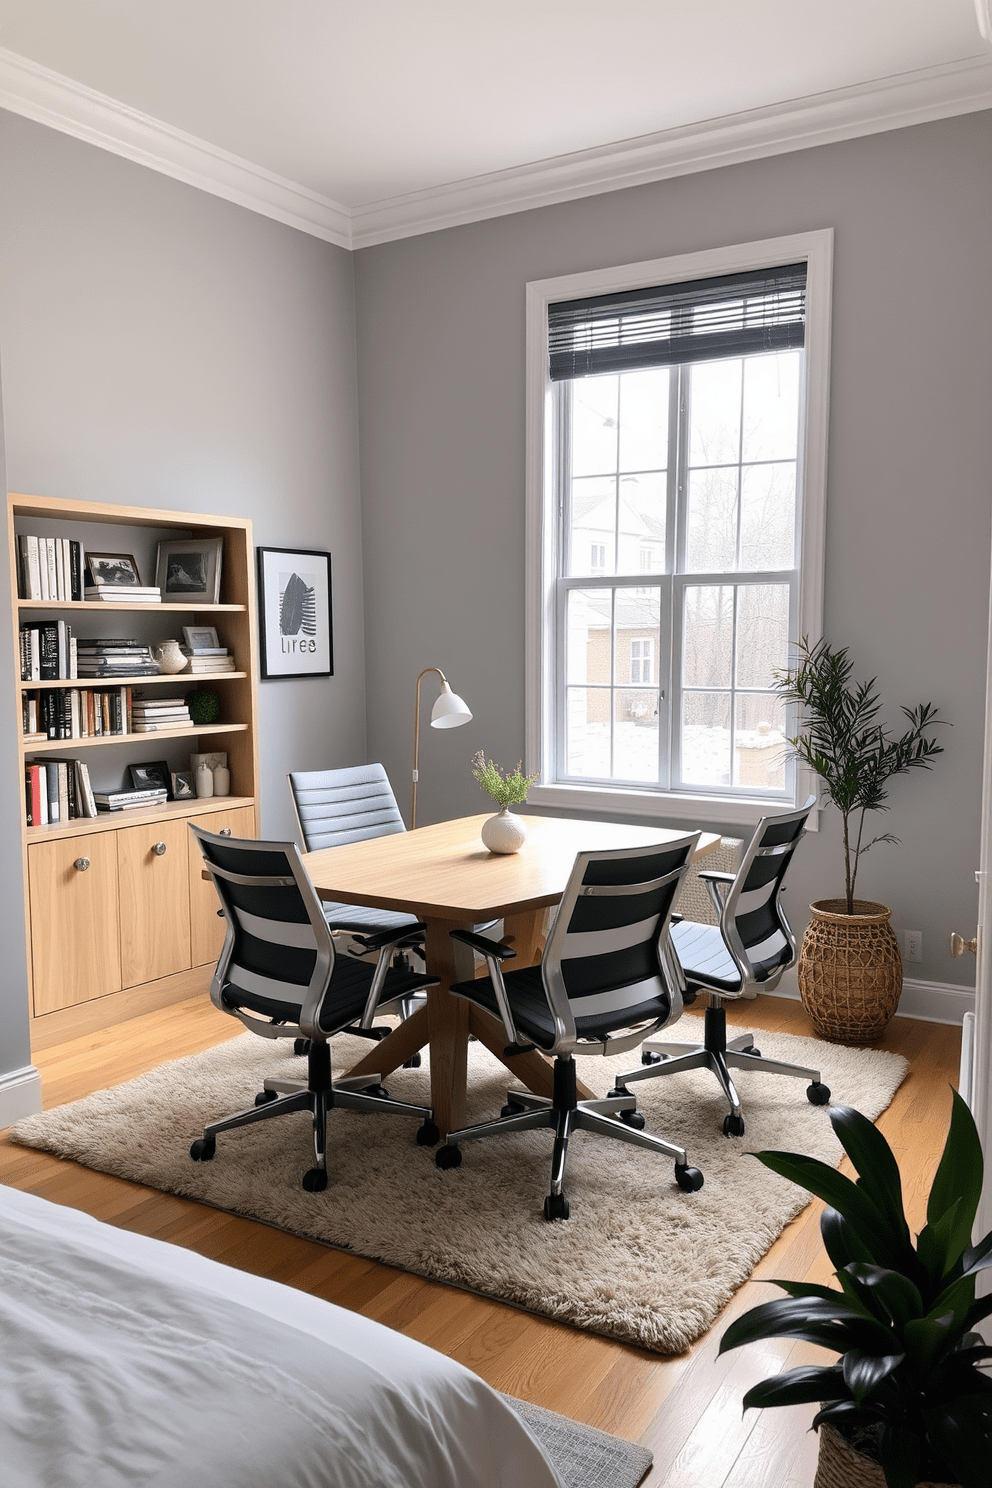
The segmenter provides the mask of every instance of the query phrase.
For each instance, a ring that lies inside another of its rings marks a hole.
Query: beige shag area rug
[[[738,1077],[748,1134],[729,1140],[720,1131],[726,1108],[714,1077],[700,1073],[639,1083],[634,1089],[649,1130],[682,1144],[706,1180],[701,1192],[683,1194],[674,1183],[672,1163],[649,1152],[583,1133],[571,1140],[566,1181],[572,1219],[546,1224],[541,1211],[550,1171],[551,1132],[535,1132],[465,1144],[461,1168],[439,1172],[431,1150],[415,1146],[416,1118],[333,1112],[328,1125],[330,1185],[321,1195],[304,1192],[300,1179],[313,1160],[309,1117],[297,1114],[220,1134],[214,1161],[194,1164],[187,1151],[206,1123],[250,1105],[265,1076],[304,1077],[306,1060],[294,1058],[291,1042],[269,1042],[247,1033],[216,1048],[162,1066],[138,1079],[20,1122],[13,1130],[15,1140],[104,1171],[269,1223],[285,1230],[662,1353],[681,1352],[706,1329],[783,1228],[808,1202],[806,1194],[746,1154],[761,1148],[797,1150],[837,1164],[841,1154],[824,1108],[808,1104],[803,1081],[747,1072]],[[762,1031],[759,1042],[764,1055],[820,1068],[836,1103],[851,1104],[873,1119],[885,1109],[908,1069],[900,1056]],[[508,1073],[480,1044],[470,1044],[469,1121],[487,1119],[504,1102]],[[617,1074],[637,1063],[637,1052],[615,1059],[583,1058],[579,1077],[604,1095]],[[390,1074],[387,1088],[397,1098],[429,1104],[427,1069]],[[335,1068],[342,1073],[369,1045],[341,1035],[331,1044]],[[701,1037],[701,1020],[685,1016],[678,1036]]]

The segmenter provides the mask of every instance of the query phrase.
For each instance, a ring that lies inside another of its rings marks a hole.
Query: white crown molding
[[[359,248],[574,199],[992,107],[992,58],[981,56],[574,153],[364,205],[353,210],[10,51],[0,48],[0,106],[341,247]],[[992,0],[975,0],[980,24],[992,33]]]
[[[706,121],[378,202],[352,211],[352,243],[357,248],[682,175],[899,128],[992,107],[992,60],[982,56]]]
[[[0,107],[33,120],[342,247],[352,246],[349,209],[282,177],[10,51],[0,48]]]

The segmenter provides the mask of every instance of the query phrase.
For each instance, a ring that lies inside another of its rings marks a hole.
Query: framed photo
[[[193,773],[189,771],[171,772],[171,780],[172,786],[171,795],[173,800],[183,800],[195,797],[195,785]]]
[[[111,588],[140,587],[140,580],[137,562],[133,555],[86,552],[86,566],[91,586],[99,588]]]
[[[183,633],[186,645],[192,653],[221,650],[216,628],[210,627],[183,626]]]
[[[163,602],[184,602],[214,604],[219,602],[223,543],[223,537],[205,538],[193,537],[161,541],[158,546],[156,570],[156,583],[160,589]]]
[[[132,764],[128,766],[133,790],[157,788],[165,790],[171,800],[172,796],[171,773],[167,761]]]
[[[260,676],[265,679],[331,676],[333,672],[331,601],[331,553],[322,551],[277,549],[258,547],[257,552],[259,591],[260,653]]]

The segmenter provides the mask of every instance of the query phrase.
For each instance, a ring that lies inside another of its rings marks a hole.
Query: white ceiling
[[[882,82],[991,59],[979,31],[975,0],[649,0],[419,0],[4,0],[0,0],[0,48],[155,119],[307,190],[350,216],[384,202],[587,151]]]

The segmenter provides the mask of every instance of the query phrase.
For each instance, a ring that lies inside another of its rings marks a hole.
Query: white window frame
[[[555,590],[562,534],[555,475],[558,453],[555,448],[554,393],[548,366],[548,306],[555,302],[801,262],[807,263],[805,350],[798,453],[799,568],[797,634],[815,639],[822,635],[833,230],[821,230],[532,282],[526,287],[526,445],[525,753],[527,773],[540,772],[528,800],[543,807],[667,820],[692,825],[752,824],[774,807],[764,795],[676,792],[669,789],[561,782],[555,779],[556,637]],[[794,804],[800,805],[812,791],[810,772],[797,767],[794,774]],[[807,825],[816,829],[815,812]]]

